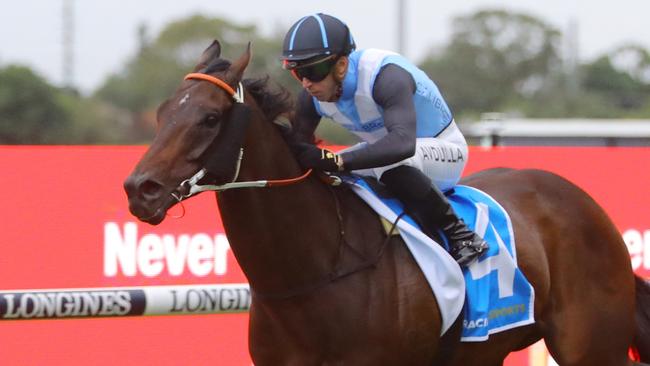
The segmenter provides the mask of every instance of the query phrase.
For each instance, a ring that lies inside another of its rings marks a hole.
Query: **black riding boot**
[[[439,229],[443,231],[449,241],[450,247],[450,253],[459,264],[463,266],[468,265],[488,249],[488,244],[478,235],[467,227],[465,223],[457,216],[444,194],[436,187],[432,183],[429,178],[417,169],[409,166],[401,166],[383,173],[381,180],[404,204],[408,212],[416,216],[425,227],[425,231],[430,236]]]
[[[488,249],[488,243],[473,231],[469,229],[462,219],[458,217],[444,194],[436,187],[432,185],[431,189],[424,200],[422,209],[427,210],[428,225],[438,225],[446,235],[451,247],[450,253],[460,265],[467,265],[479,257],[482,253]]]

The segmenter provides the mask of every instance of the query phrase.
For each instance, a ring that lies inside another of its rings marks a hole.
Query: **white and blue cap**
[[[305,16],[293,25],[289,30],[285,37],[283,47],[283,51],[281,59],[287,62],[298,62],[312,59],[320,56],[325,57],[333,55],[349,55],[356,47],[354,40],[346,24],[337,18],[323,13],[319,13],[313,15]]]

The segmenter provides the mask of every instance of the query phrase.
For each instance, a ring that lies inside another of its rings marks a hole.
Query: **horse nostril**
[[[163,188],[162,184],[159,183],[152,180],[146,180],[140,184],[139,188],[139,192],[145,199],[149,200],[153,200],[158,198],[161,196]]]
[[[132,175],[125,180],[124,184],[124,188],[129,198],[135,198],[147,201],[152,201],[158,199],[162,195],[163,185],[151,179],[146,179],[142,176]]]

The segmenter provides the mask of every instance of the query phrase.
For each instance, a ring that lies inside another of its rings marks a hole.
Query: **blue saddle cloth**
[[[511,221],[508,214],[498,202],[485,193],[475,188],[459,185],[448,196],[449,201],[460,218],[473,230],[483,237],[489,244],[489,250],[468,267],[462,269],[466,287],[466,297],[463,309],[463,328],[461,340],[467,342],[475,342],[488,340],[490,334],[534,323],[534,290],[517,265],[517,256]],[[396,199],[378,196],[371,186],[362,179],[351,179],[355,184],[372,193],[397,215],[402,214],[403,206]],[[419,227],[411,217],[404,216],[404,220],[414,226]],[[446,241],[443,245],[448,248]]]
[[[464,310],[462,341],[480,341],[487,340],[490,334],[534,323],[534,289],[517,266],[517,256],[511,220],[504,208],[490,196],[478,189],[466,186],[456,186],[453,193],[448,197],[454,209],[470,228],[483,237],[490,245],[488,251],[468,267],[463,269],[466,285],[466,302]]]

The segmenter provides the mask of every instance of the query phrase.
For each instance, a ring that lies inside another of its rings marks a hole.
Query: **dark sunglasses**
[[[285,68],[289,69],[293,76],[300,82],[305,78],[312,82],[320,82],[328,76],[338,59],[335,54],[326,58],[313,63],[302,65],[290,65],[285,62]]]

